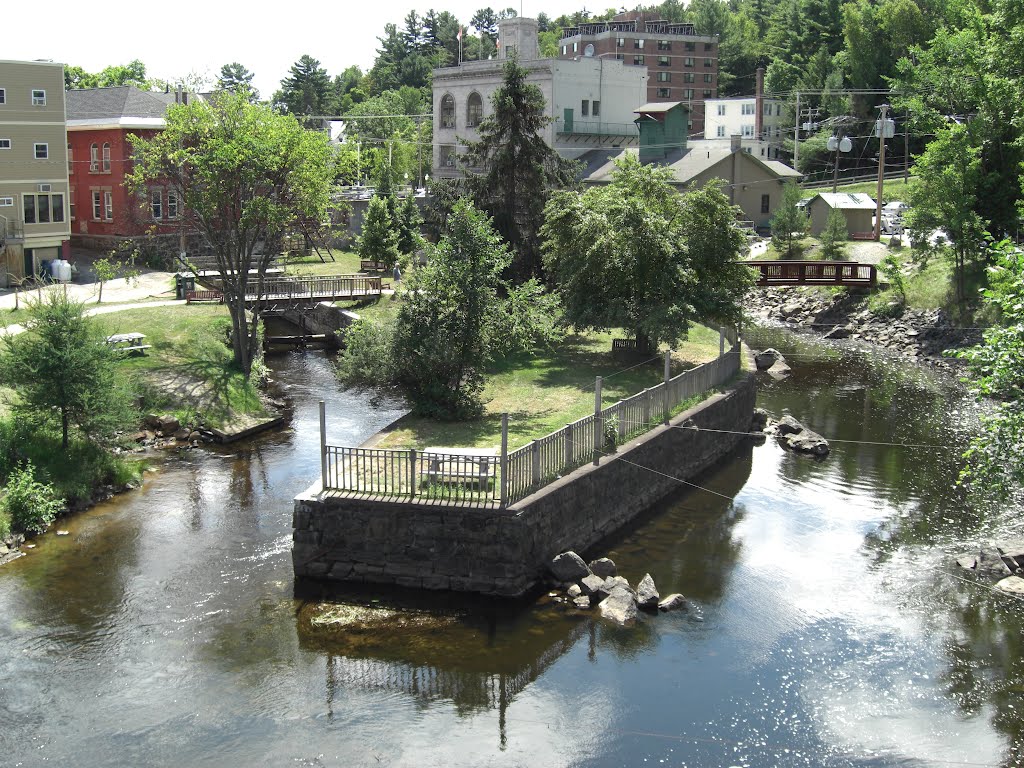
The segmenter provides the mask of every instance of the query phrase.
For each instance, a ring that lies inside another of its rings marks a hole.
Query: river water
[[[833,440],[832,456],[820,461],[785,453],[772,441],[738,450],[730,460],[646,515],[604,549],[633,584],[649,570],[663,594],[679,590],[692,600],[692,610],[656,616],[624,630],[565,610],[545,596],[525,604],[425,601],[415,596],[363,594],[339,606],[300,599],[294,593],[290,555],[291,498],[314,480],[319,470],[316,401],[327,399],[331,441],[357,445],[401,413],[400,403],[339,391],[321,353],[288,353],[274,363],[296,406],[291,429],[231,449],[183,452],[147,476],[146,486],[63,523],[70,535],[40,537],[32,553],[0,569],[0,764],[92,766],[618,765],[751,766],[1006,765],[1021,760],[1024,678],[1021,605],[956,572],[949,555],[1016,530],[1016,511],[977,505],[950,488],[959,466],[957,456],[976,420],[972,405],[951,382],[891,361],[762,329],[751,342],[787,352],[795,374],[785,382],[761,381],[760,404],[777,416],[787,411]],[[322,624],[326,612],[351,623]]]

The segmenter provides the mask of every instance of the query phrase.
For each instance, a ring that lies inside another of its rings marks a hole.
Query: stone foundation
[[[660,427],[620,447],[616,455],[602,460],[600,466],[586,465],[505,509],[464,508],[447,504],[414,503],[319,496],[319,482],[294,500],[292,561],[296,578],[340,582],[368,582],[426,589],[463,591],[511,597],[522,595],[544,578],[547,565],[556,554],[569,549],[585,551],[681,486],[667,474],[686,481],[715,464],[745,438],[740,435]],[[748,432],[754,408],[756,391],[753,376],[744,373],[740,381],[673,419],[671,425],[694,424],[703,428],[736,432]]]

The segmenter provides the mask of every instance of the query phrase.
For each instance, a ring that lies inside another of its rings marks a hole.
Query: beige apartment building
[[[41,272],[43,262],[67,257],[70,246],[70,223],[73,213],[70,208],[63,64],[46,61],[25,62],[0,60],[0,286]]]

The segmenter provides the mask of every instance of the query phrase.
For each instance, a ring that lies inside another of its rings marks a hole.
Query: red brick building
[[[716,98],[718,91],[718,64],[719,48],[717,35],[697,35],[691,23],[671,23],[659,18],[654,14],[633,11],[619,14],[612,21],[586,23],[563,29],[559,58],[601,57],[617,59],[627,65],[648,67],[647,102],[681,102],[687,106],[690,115],[689,138],[704,139],[705,99]]]
[[[154,241],[175,239],[178,233],[178,221],[181,214],[181,201],[176,191],[158,183],[151,184],[145,193],[132,193],[126,183],[126,175],[132,171],[132,147],[128,136],[149,137],[165,127],[166,109],[188,95],[144,91],[130,86],[67,91],[66,101],[71,230],[72,242],[103,250],[116,247],[125,241],[157,236]]]

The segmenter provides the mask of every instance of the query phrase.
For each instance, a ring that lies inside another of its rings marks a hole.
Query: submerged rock
[[[549,567],[556,580],[563,582],[576,582],[589,575],[590,571],[585,562],[574,552],[568,551],[560,554],[553,559]]]
[[[637,603],[639,608],[652,611],[657,610],[659,603],[660,597],[654,581],[649,573],[642,578],[637,587]]]

